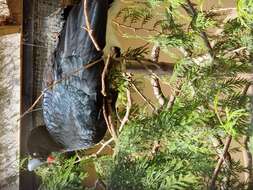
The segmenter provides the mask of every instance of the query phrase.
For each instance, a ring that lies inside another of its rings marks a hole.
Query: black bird
[[[104,64],[102,60],[87,69],[79,69],[97,60],[100,60],[103,54],[102,51],[98,51],[95,47],[88,33],[84,28],[86,25],[84,10],[84,3],[83,0],[78,4],[73,6],[69,12],[63,29],[59,37],[58,45],[46,66],[44,70],[43,87],[46,89],[44,93],[42,106],[45,125],[34,128],[31,132],[27,143],[29,154],[35,159],[29,160],[28,169],[32,170],[45,161],[50,154],[57,151],[65,152],[82,149],[87,149],[100,141],[104,137],[107,128],[102,111],[102,107],[103,97],[101,93],[101,75]],[[107,0],[87,0],[87,12],[90,25],[93,31],[92,35],[96,40],[99,47],[103,49],[105,45],[107,14],[109,4],[113,1]],[[60,81],[49,88],[55,81]]]

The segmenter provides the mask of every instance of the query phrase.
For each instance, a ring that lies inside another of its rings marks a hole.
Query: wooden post
[[[31,106],[33,102],[33,93],[34,95],[33,88],[33,46],[21,46],[21,87],[22,85],[21,92],[21,111],[20,109],[21,114],[27,110]],[[33,43],[33,14],[34,0],[23,0],[23,19],[24,17],[23,24],[23,29],[21,39],[22,39],[24,34],[27,34],[27,43]],[[33,126],[33,118],[32,114],[31,114],[24,118],[20,122],[20,158],[22,159],[27,156],[27,148],[26,144],[29,132]],[[35,174],[26,170],[20,169],[19,174],[19,190],[38,190],[38,180]]]
[[[21,27],[17,25],[3,25],[5,26],[0,26],[0,36],[8,35],[9,34],[20,33],[21,31]]]

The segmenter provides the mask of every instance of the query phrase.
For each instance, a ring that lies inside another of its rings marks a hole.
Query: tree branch
[[[179,84],[175,91],[174,90],[174,95],[173,93],[171,94],[167,105],[167,109],[171,110],[172,109],[175,102],[176,98],[179,94],[182,86],[182,82],[179,82]]]
[[[103,105],[103,115],[107,125],[109,131],[114,140],[116,140],[118,136],[116,131],[115,126],[113,122],[112,115],[112,109],[110,103],[107,98],[104,98]]]
[[[250,151],[249,146],[250,139],[249,135],[245,135],[243,138],[243,148],[242,153],[243,151],[244,167],[245,167],[247,171],[245,173],[245,180],[247,183],[247,189],[249,190],[253,189],[253,169],[252,171],[253,166],[252,159],[252,155]],[[252,83],[249,82],[245,87],[242,92],[242,96],[240,100],[239,99],[239,104],[242,104],[244,98],[247,94],[249,89],[252,84]]]
[[[219,173],[221,169],[221,167],[226,157],[227,155],[228,157],[228,150],[232,140],[232,136],[230,135],[229,135],[226,140],[223,151],[223,154],[221,155],[219,160],[213,173],[213,175],[210,184],[210,190],[215,190],[215,183]],[[248,186],[249,188],[252,182],[252,157],[252,156],[248,150],[247,140],[247,136],[245,140],[244,138],[245,148],[245,156],[247,166],[245,168],[250,167],[249,173],[250,177],[248,182],[249,182]],[[243,90],[243,95],[246,95],[249,88],[251,84],[249,83]],[[247,161],[251,162],[251,163],[247,163]],[[243,99],[239,100],[242,101],[242,100]],[[217,117],[219,117],[218,115]]]
[[[150,107],[153,111],[156,111],[156,109],[154,105],[152,105],[154,104],[150,102],[152,101],[150,101],[143,95],[135,84],[131,81],[130,80],[130,84],[137,93],[138,95],[139,93],[139,95]]]
[[[129,29],[136,33],[136,31],[140,30],[145,31],[150,33],[151,32],[155,32],[161,34],[161,31],[157,30],[153,28],[152,29],[150,28],[144,28],[143,26],[141,27],[136,27],[136,26],[134,27],[130,25],[125,25],[127,24],[120,23],[115,20],[111,21],[119,28],[120,27]]]
[[[127,96],[127,101],[126,112],[124,117],[121,122],[121,124],[119,128],[119,131],[120,133],[126,123],[128,122],[131,108],[132,105],[131,94],[129,89],[128,88],[126,92]]]
[[[253,182],[252,165],[252,155],[251,153],[248,145],[250,140],[249,136],[244,136],[243,139],[243,146],[244,144],[243,148],[242,153],[243,151],[244,167],[245,167],[247,171],[245,173],[245,182],[246,182],[248,187],[247,188],[248,190],[253,189]]]
[[[40,95],[31,106],[28,110],[23,113],[17,120],[17,122],[21,120],[24,116],[33,111],[33,109],[37,104],[43,96],[44,94],[44,93],[43,91]]]
[[[220,8],[216,9],[212,9],[208,12],[216,12],[214,13],[218,12],[222,12],[231,11],[236,11],[236,8],[234,7],[229,7],[227,8]]]
[[[112,46],[110,54],[108,55],[107,60],[102,73],[101,78],[102,88],[101,92],[104,97],[103,104],[103,114],[109,131],[114,140],[115,140],[118,138],[118,134],[115,127],[112,115],[113,115],[113,111],[111,103],[112,103],[111,96],[108,96],[109,92],[108,78],[108,74],[110,69],[109,67],[110,63],[112,60],[111,58],[115,58],[119,56],[120,56],[120,51],[117,51],[118,49]]]
[[[126,68],[128,72],[138,72],[138,71],[142,72],[146,72],[146,71],[150,74],[161,74],[165,75],[172,74],[174,66],[174,63],[161,62],[157,62],[155,65],[152,60],[143,58],[137,58],[139,59],[133,58],[123,58],[126,64]],[[121,59],[120,59],[115,60],[120,62],[123,60]]]
[[[107,189],[106,185],[101,179],[97,179],[95,183],[94,188],[97,189],[106,190]]]
[[[90,24],[87,11],[87,0],[84,0],[84,14],[86,25],[86,27],[81,27],[84,29],[88,32],[88,34],[90,37],[94,45],[97,50],[97,51],[101,51],[101,49],[97,43],[92,33],[93,33],[93,31],[90,25]]]
[[[102,95],[106,97],[107,96],[105,83],[106,77],[106,76],[108,73],[108,69],[110,62],[111,57],[109,53],[103,70],[101,78],[102,82],[101,80],[102,84],[102,87],[101,91]]]
[[[111,138],[109,140],[104,143],[101,143],[102,145],[99,149],[94,155],[96,157],[103,151],[106,146],[108,146],[112,141],[113,143],[113,140],[115,139]]]
[[[210,55],[212,58],[213,60],[215,57],[211,44],[205,31],[200,31],[200,35],[203,40],[205,44],[208,49],[208,51]],[[188,5],[182,5],[182,6],[191,17],[194,17],[198,15],[196,14],[198,14],[193,5],[191,1],[190,0],[186,0],[187,4]]]
[[[163,106],[165,102],[165,98],[161,89],[161,88],[158,77],[154,74],[151,74],[151,78],[150,80],[153,90],[153,92],[161,107]],[[151,56],[152,58],[152,60],[154,64],[158,63],[159,55],[160,51],[160,47],[155,45],[152,50]]]
[[[219,158],[222,157],[223,154],[223,150],[219,147],[224,147],[224,144],[220,137],[220,136],[217,135],[212,141],[213,145],[216,150],[217,155],[218,153]],[[230,153],[228,151],[226,157],[224,161],[226,163],[224,163],[230,170],[232,167],[232,158]],[[224,176],[222,180],[222,188],[226,189],[230,186],[228,186],[230,182],[230,175],[226,175],[228,176]]]
[[[223,152],[223,153],[220,157],[218,162],[213,173],[210,184],[209,188],[210,190],[214,190],[216,189],[215,184],[219,173],[221,169],[221,167],[227,155],[232,139],[232,137],[230,134],[226,139],[226,141],[224,145]]]

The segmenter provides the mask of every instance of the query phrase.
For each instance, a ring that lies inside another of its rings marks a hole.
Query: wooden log
[[[15,23],[17,25],[21,25],[22,19],[22,11],[21,9],[22,1],[18,0],[7,0],[7,4],[10,12],[10,16]]]
[[[0,26],[0,36],[2,36],[10,34],[17,33],[21,32],[21,27],[17,25],[6,25],[4,26]]]

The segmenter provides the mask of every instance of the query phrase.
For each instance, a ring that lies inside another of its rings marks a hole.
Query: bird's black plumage
[[[60,35],[57,47],[47,64],[44,71],[44,80],[43,87],[46,88],[58,80],[65,79],[56,84],[51,88],[45,90],[43,100],[43,114],[48,134],[55,142],[51,143],[57,145],[65,151],[69,151],[88,148],[101,140],[106,132],[106,124],[102,112],[102,106],[103,98],[101,92],[101,75],[103,67],[103,61],[100,61],[91,67],[87,69],[80,69],[84,66],[96,60],[100,59],[102,55],[102,51],[97,51],[87,31],[82,28],[86,26],[84,13],[83,0],[78,4],[73,6],[67,17],[64,27]],[[105,44],[107,13],[109,6],[108,0],[87,0],[87,11],[90,25],[93,30],[92,34],[101,49],[103,49]],[[28,142],[28,148],[30,153],[34,152],[39,147],[31,142],[37,138],[31,134],[30,139]],[[81,70],[74,73],[75,70]]]

